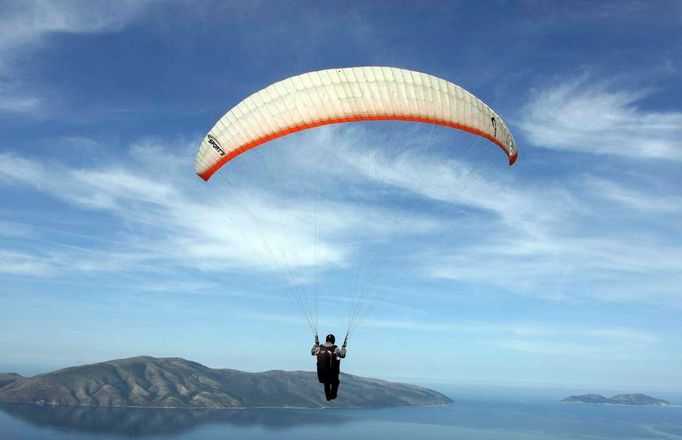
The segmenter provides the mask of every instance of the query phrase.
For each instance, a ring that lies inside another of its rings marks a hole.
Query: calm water
[[[443,407],[415,408],[299,410],[212,410],[111,409],[74,407],[38,407],[30,405],[0,405],[0,440],[19,439],[100,440],[115,439],[182,439],[192,440],[215,439],[365,439],[503,439],[508,440],[563,439],[682,439],[682,406],[660,407],[597,406],[559,404],[553,394],[510,393],[506,395],[483,390],[459,390],[446,392],[457,402]],[[676,403],[681,402],[666,396],[660,396]]]

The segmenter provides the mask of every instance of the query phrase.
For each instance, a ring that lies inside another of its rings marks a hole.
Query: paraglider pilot
[[[327,401],[336,399],[339,385],[340,363],[340,359],[345,358],[346,354],[347,336],[341,348],[335,345],[335,336],[332,334],[327,334],[324,344],[320,344],[317,334],[315,337],[315,342],[310,354],[317,357],[317,372],[319,382],[324,384],[324,390]]]

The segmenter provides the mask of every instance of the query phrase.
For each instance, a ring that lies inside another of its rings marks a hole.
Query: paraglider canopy
[[[455,84],[428,74],[390,67],[357,67],[315,71],[292,77],[275,83],[251,95],[230,110],[219,120],[202,141],[195,162],[195,172],[206,181],[227,162],[245,152],[269,141],[298,131],[329,124],[368,120],[400,120],[421,122],[447,126],[472,133],[487,139],[501,148],[508,157],[511,166],[517,160],[518,152],[514,139],[503,120],[489,107],[473,95]]]

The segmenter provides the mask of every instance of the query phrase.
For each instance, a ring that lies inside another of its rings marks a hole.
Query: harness
[[[320,345],[320,349],[317,355],[317,367],[318,379],[321,383],[337,381],[340,368],[340,359],[334,354],[338,346],[334,345],[328,347],[324,345]]]

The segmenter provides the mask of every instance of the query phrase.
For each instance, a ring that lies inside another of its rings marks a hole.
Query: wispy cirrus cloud
[[[375,329],[408,330],[414,332],[439,333],[462,338],[482,344],[495,346],[504,349],[540,354],[552,354],[576,356],[614,354],[621,352],[653,348],[660,344],[662,338],[655,333],[631,327],[583,326],[549,323],[455,322],[429,322],[405,320],[375,319],[365,325],[370,328]]]
[[[586,75],[546,86],[536,91],[522,112],[519,124],[527,139],[537,147],[594,154],[606,154],[634,158],[678,160],[682,157],[682,112],[674,111],[663,112],[646,109],[641,102],[651,94],[653,90],[632,87],[624,88],[603,80],[595,80]]]
[[[24,224],[16,222],[12,222],[4,221],[0,220],[0,236],[11,237],[24,237],[28,236],[33,232],[33,228]]]
[[[316,252],[305,212],[310,213],[314,206],[278,207],[266,195],[253,193],[243,196],[248,199],[248,210],[242,207],[245,202],[209,190],[203,193],[187,191],[176,181],[160,179],[148,170],[118,168],[88,169],[74,169],[62,166],[45,166],[38,161],[32,161],[4,153],[0,158],[0,180],[10,184],[28,186],[63,200],[75,207],[88,210],[102,211],[112,215],[121,222],[115,229],[120,245],[77,249],[61,246],[59,252],[60,258],[46,258],[46,263],[83,271],[121,270],[138,264],[142,261],[164,260],[178,264],[213,270],[247,267],[260,270],[274,268],[281,269],[282,256],[272,254],[271,249],[291,249],[290,243],[297,243],[289,265],[311,266],[315,255],[319,264],[340,262],[342,251],[328,243],[321,243]],[[285,232],[278,228],[285,216],[289,217],[289,229]],[[219,204],[212,196],[224,197]]]
[[[585,179],[585,189],[597,197],[605,199],[620,205],[631,212],[645,212],[651,214],[672,214],[682,212],[682,196],[676,193],[670,188],[650,185],[648,187],[640,183],[637,187],[630,186],[600,177],[588,176]]]
[[[44,256],[46,263],[83,271],[126,270],[133,267],[162,267],[168,264],[213,272],[247,269],[262,273],[287,272],[291,282],[304,282],[315,265],[328,269],[365,264],[382,242],[390,244],[380,262],[387,277],[404,271],[398,268],[409,265],[412,276],[488,286],[522,295],[560,301],[626,301],[681,306],[676,286],[682,266],[679,242],[658,233],[657,224],[674,224],[680,213],[673,198],[661,196],[659,184],[630,188],[623,181],[583,174],[552,184],[519,178],[513,173],[481,167],[452,155],[448,157],[420,153],[420,149],[402,148],[383,133],[356,127],[328,127],[269,146],[297,152],[289,155],[249,153],[249,157],[230,164],[228,181],[199,182],[186,168],[191,158],[171,155],[152,141],[138,142],[130,148],[127,163],[74,168],[32,160],[13,154],[0,155],[0,184],[23,185],[51,195],[79,209],[105,212],[117,220],[111,236],[122,244],[95,247],[85,259],[84,250],[61,247],[55,255]],[[406,210],[400,199],[419,198],[419,210]],[[322,147],[322,164],[311,162]],[[456,207],[456,212],[438,209],[433,205]],[[324,221],[314,224],[320,210],[325,212]],[[618,231],[610,225],[618,212]],[[325,189],[320,199],[316,187]],[[365,250],[365,260],[356,258]],[[107,263],[93,264],[93,258]]]
[[[669,232],[680,222],[679,193],[666,175],[621,178],[618,182],[607,177],[581,173],[551,184],[518,178],[513,172],[507,173],[477,167],[456,157],[445,158],[409,151],[399,154],[388,154],[391,148],[367,148],[377,139],[368,139],[365,132],[348,137],[351,130],[345,132],[346,146],[337,148],[339,162],[356,175],[422,198],[475,210],[459,214],[455,222],[441,218],[441,226],[450,232],[419,251],[413,259],[420,271],[431,276],[460,282],[493,285],[510,292],[556,300],[634,301],[682,306],[676,287],[682,267],[682,256],[679,240]]]
[[[40,0],[30,0],[20,2],[2,1],[3,16],[0,20],[0,28],[3,32],[3,38],[0,42],[0,50],[6,50],[25,49],[37,44],[51,32],[84,33],[106,32],[119,30],[132,20],[150,1],[133,1],[125,0],[114,3],[97,0],[93,1],[71,0],[62,1]]]
[[[516,323],[512,322],[504,323],[478,322],[446,322],[399,320],[377,319],[367,325],[371,327],[403,329],[431,332],[451,331],[461,333],[468,333],[503,334],[514,337],[523,338],[550,338],[555,337],[578,336],[588,338],[598,338],[624,342],[647,344],[658,342],[659,337],[648,331],[625,327],[574,326],[562,324],[548,323],[544,324],[536,323]]]
[[[14,82],[12,83],[0,84],[0,112],[23,113],[27,113],[35,110],[39,108],[41,104],[41,99],[36,96],[26,96],[26,93],[18,83]]]
[[[0,41],[0,112],[19,113],[35,112],[43,106],[43,98],[35,91],[35,87],[22,81],[22,74],[27,56],[47,44],[51,35],[57,33],[68,33],[72,34],[87,33],[114,32],[120,30],[132,21],[151,1],[124,1],[112,2],[96,0],[92,1],[69,0],[65,1],[37,0],[18,1],[0,1],[0,33],[2,37]]]
[[[622,356],[626,357],[644,351],[657,351],[665,339],[659,334],[631,327],[570,327],[558,325],[550,325],[544,326],[530,325],[526,328],[522,327],[518,330],[512,328],[505,334],[499,333],[497,340],[500,348],[529,353],[579,357],[586,356],[600,356],[607,355],[617,357]]]
[[[0,273],[9,274],[16,274],[36,276],[44,276],[54,274],[54,268],[49,262],[42,258],[33,254],[11,250],[0,249]]]
[[[432,227],[432,222],[417,215],[411,216],[403,223],[394,222],[393,212],[377,206],[340,199],[321,199],[307,192],[314,181],[294,178],[295,194],[285,194],[280,187],[264,185],[264,169],[250,168],[240,171],[238,163],[231,167],[232,181],[222,183],[218,177],[207,185],[192,174],[189,158],[172,156],[152,142],[147,141],[131,146],[127,165],[115,164],[90,167],[75,167],[29,159],[12,153],[0,153],[0,184],[32,190],[66,202],[71,209],[102,212],[112,216],[106,223],[113,222],[106,238],[90,237],[71,231],[63,232],[62,237],[83,238],[91,244],[74,246],[53,238],[48,241],[42,238],[55,232],[49,228],[21,225],[21,231],[31,235],[22,242],[36,242],[34,258],[55,269],[86,272],[138,270],[142,267],[153,268],[170,264],[213,272],[226,272],[246,269],[264,273],[284,273],[288,282],[304,282],[313,267],[340,267],[351,263],[351,255],[362,250],[364,237],[370,236],[374,239],[394,235],[400,230],[419,233]],[[8,223],[7,233],[18,231],[18,223]],[[260,162],[246,160],[246,165]]]

